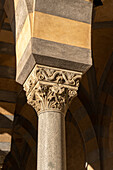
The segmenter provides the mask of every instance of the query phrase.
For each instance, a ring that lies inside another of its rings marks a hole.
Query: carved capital
[[[45,66],[35,65],[34,69],[33,69],[28,78],[24,84],[24,89],[26,92],[28,103],[34,107],[38,114],[40,111],[49,110],[59,110],[64,113],[66,113],[70,103],[75,96],[77,96],[77,91],[79,86],[79,82],[81,78],[82,74],[83,73],[72,71],[59,69]]]

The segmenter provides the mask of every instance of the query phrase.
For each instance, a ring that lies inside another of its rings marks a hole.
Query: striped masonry
[[[58,1],[54,0],[54,4],[51,0],[48,3],[44,1],[37,0],[35,4],[34,1],[25,0],[17,1],[19,0],[14,1],[10,0],[10,1],[6,0],[5,5],[5,10],[8,17],[13,28],[17,28],[12,32],[15,32],[16,48],[17,72],[17,81],[22,84],[25,80],[30,71],[30,68],[33,68],[34,64],[29,62],[31,60],[30,57],[33,56],[38,62],[39,56],[43,56],[47,59],[43,60],[43,61],[46,66],[46,61],[50,58],[54,59],[54,63],[58,63],[59,63],[59,59],[65,63],[63,66],[64,68],[66,64],[66,70],[71,68],[67,61],[72,61],[74,70],[77,70],[85,72],[90,67],[92,63],[91,56],[91,31],[92,9],[92,2],[90,1],[77,0],[75,3],[72,1]],[[54,64],[48,62],[48,65],[54,66]],[[24,71],[26,67],[27,69],[26,73],[22,74]],[[27,62],[21,62],[28,58]],[[36,45],[36,41],[37,41],[39,45]],[[50,44],[52,44],[52,48],[50,48]],[[40,50],[37,50],[39,46]],[[79,66],[77,68],[77,62]],[[23,80],[20,80],[22,76]],[[60,51],[60,56],[58,55]],[[66,56],[66,52],[68,55]],[[49,4],[49,9],[48,7]],[[55,48],[55,53],[54,51]],[[69,53],[68,51],[69,48]]]
[[[14,118],[14,115],[16,103],[17,93],[19,89],[19,87],[17,83],[15,81],[16,72],[15,69],[16,64],[14,43],[13,36],[10,25],[7,18],[6,18],[3,23],[1,27],[0,36],[0,157],[1,163],[0,161],[0,166],[2,166],[4,159],[6,155],[11,150],[12,126]]]

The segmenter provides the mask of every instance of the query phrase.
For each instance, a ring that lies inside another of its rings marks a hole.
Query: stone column
[[[24,84],[24,88],[26,92],[28,103],[34,107],[39,117],[38,133],[38,137],[37,168],[39,170],[66,170],[66,160],[65,129],[65,115],[69,106],[69,105],[73,98],[77,95],[77,91],[79,86],[79,82],[82,75],[82,73],[78,72],[49,67],[45,66],[35,65],[35,66],[31,73],[27,79]]]
[[[66,170],[66,157],[65,138],[65,117],[63,113],[59,111],[49,110],[48,111],[44,111],[40,113],[39,118],[39,123],[38,132],[39,130],[38,139],[38,170],[46,170],[52,169],[57,170]]]

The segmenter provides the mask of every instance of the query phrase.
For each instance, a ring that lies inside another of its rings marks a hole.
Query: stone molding
[[[38,114],[42,111],[47,110],[58,110],[62,112],[62,113],[66,113],[67,109],[68,109],[69,105],[73,98],[77,96],[77,92],[79,85],[80,80],[82,76],[82,72],[78,72],[56,68],[45,66],[39,65],[37,63],[27,79],[24,84],[24,89],[26,92],[26,93],[28,104],[32,105]]]

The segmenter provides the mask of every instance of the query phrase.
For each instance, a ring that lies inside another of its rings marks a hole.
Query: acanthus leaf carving
[[[79,82],[81,78],[82,74],[82,73],[64,70],[53,68],[42,66],[36,65],[33,70],[32,72],[26,81],[24,85],[24,89],[25,89],[28,101],[29,104],[33,106],[38,113],[43,110],[57,109],[65,113],[70,103],[75,96],[77,96],[77,91],[79,86]]]

